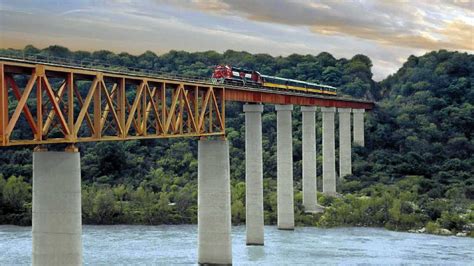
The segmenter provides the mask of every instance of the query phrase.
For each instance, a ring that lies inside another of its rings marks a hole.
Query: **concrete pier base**
[[[339,116],[339,175],[342,179],[345,176],[352,174],[352,168],[351,145],[351,108],[338,108]]]
[[[335,125],[334,121],[336,108],[334,107],[321,107],[322,115],[322,124],[323,133],[322,131],[323,161],[323,193],[328,194],[326,195],[336,196],[336,181],[335,158]]]
[[[245,137],[246,167],[246,245],[264,245],[264,220],[263,197],[263,173],[262,150],[262,131],[261,114],[263,111],[263,105],[259,104],[246,104],[243,108],[245,115]]]
[[[198,144],[198,263],[203,264],[232,264],[231,225],[231,208],[230,175],[229,148],[227,140],[200,140]]]
[[[292,138],[292,115],[293,105],[276,105],[275,109],[277,112],[277,223],[278,229],[285,230],[294,230],[294,208],[293,185],[293,161]]]
[[[305,207],[305,211],[309,213],[317,213],[323,211],[323,207],[317,204],[317,183],[316,178],[317,174],[316,169],[316,138],[315,117],[316,107],[303,106],[301,107],[302,117],[302,179],[303,201],[303,206]]]
[[[81,197],[81,185],[80,154],[77,152],[45,152],[33,152],[33,181],[32,224],[32,265],[82,265],[82,242]]]
[[[352,110],[353,114],[353,119],[354,125],[353,123],[354,131],[354,135],[353,140],[355,145],[361,146],[363,147],[365,146],[364,131],[364,116],[365,110],[363,109],[354,109]]]

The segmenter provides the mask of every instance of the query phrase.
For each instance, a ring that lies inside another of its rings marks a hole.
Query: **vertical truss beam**
[[[67,137],[68,140],[73,140],[75,139],[74,130],[74,74],[72,73],[67,73],[67,79],[66,83],[68,100],[67,101],[67,109],[68,119],[67,117],[68,124],[68,128],[70,133]]]
[[[8,94],[7,83],[5,77],[4,63],[0,63],[0,143],[3,145],[7,145],[6,136],[6,128],[8,124]]]

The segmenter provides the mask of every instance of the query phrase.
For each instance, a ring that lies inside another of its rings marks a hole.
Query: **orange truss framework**
[[[194,83],[145,77],[138,75],[117,74],[84,69],[12,62],[0,62],[0,146],[53,144],[54,143],[71,143],[112,140],[124,140],[154,138],[224,136],[225,132],[225,88],[202,83]]]

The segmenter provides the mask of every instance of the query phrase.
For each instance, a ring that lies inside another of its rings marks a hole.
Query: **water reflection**
[[[248,257],[250,261],[256,261],[254,262],[261,261],[265,258],[265,247],[263,246],[247,246],[246,250],[247,252],[247,257]]]

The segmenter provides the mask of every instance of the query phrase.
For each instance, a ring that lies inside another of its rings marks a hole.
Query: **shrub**
[[[431,221],[430,221],[426,224],[425,229],[426,227],[426,232],[433,234],[436,234],[440,228],[439,224],[435,222]]]

